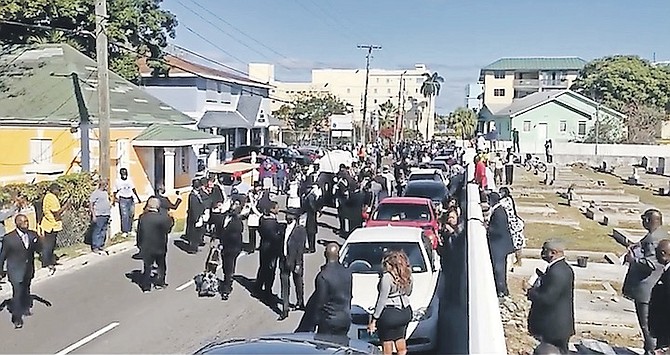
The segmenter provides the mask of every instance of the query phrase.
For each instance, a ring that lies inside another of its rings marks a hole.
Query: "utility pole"
[[[400,107],[402,108],[400,119],[400,129],[399,134],[400,140],[404,140],[404,134],[405,116],[404,118],[405,112],[405,108],[404,108],[406,103],[405,90],[406,90],[405,79],[403,79],[402,82],[402,91],[401,89],[402,97],[402,103]]]
[[[358,45],[357,48],[362,49],[367,49],[366,62],[366,72],[365,87],[363,105],[362,133],[361,141],[364,146],[366,143],[366,126],[367,122],[366,118],[367,112],[367,101],[369,81],[369,69],[371,56],[373,50],[381,50],[382,48],[381,46],[373,45]]]
[[[106,25],[108,17],[107,12],[107,0],[95,0],[96,30],[96,48],[97,74],[98,84],[97,88],[98,98],[98,119],[99,141],[99,173],[102,180],[110,181],[110,167],[111,163],[110,158],[110,106],[108,56],[108,40],[106,30]]]
[[[89,135],[90,125],[90,116],[83,97],[77,73],[72,72],[70,75],[72,79],[74,88],[75,97],[77,102],[80,119],[79,123],[81,154],[81,167],[84,172],[90,172],[90,139]]]

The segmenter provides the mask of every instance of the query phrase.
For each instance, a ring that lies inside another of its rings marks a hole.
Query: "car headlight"
[[[425,320],[429,319],[432,315],[432,311],[431,307],[422,307],[418,309],[413,311],[412,320],[416,322]]]

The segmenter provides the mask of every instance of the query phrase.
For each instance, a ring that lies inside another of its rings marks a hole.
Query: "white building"
[[[425,79],[424,74],[431,74],[424,64],[416,64],[414,68],[394,70],[378,69],[370,69],[367,112],[367,122],[371,125],[373,115],[377,112],[380,105],[390,100],[396,107],[400,104],[408,111],[406,115],[405,128],[417,129],[426,137],[432,137],[434,133],[434,123],[435,103],[429,104],[429,100],[422,96],[420,92],[421,85]],[[273,101],[272,110],[280,108],[283,100],[289,101],[298,94],[325,92],[331,93],[352,106],[354,122],[360,124],[363,117],[362,111],[365,86],[365,69],[313,69],[311,82],[281,82],[275,80],[273,64],[251,63],[249,67],[249,75],[252,80],[270,84],[275,87],[270,93],[271,97],[278,99]]]
[[[477,84],[467,84],[465,88],[465,99],[464,106],[469,109],[476,111],[474,112],[479,112],[483,105],[483,101],[484,83],[479,83]]]

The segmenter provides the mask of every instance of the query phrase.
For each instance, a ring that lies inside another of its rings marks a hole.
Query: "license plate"
[[[367,329],[359,329],[358,332],[358,336],[359,340],[365,341],[368,342],[379,342],[379,340],[378,336],[376,332],[370,334]]]

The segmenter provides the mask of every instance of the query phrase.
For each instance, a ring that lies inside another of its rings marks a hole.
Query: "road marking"
[[[117,327],[121,323],[117,322],[113,322],[101,329],[80,340],[79,341],[56,353],[56,355],[64,355],[68,354],[98,337]]]
[[[194,280],[191,280],[186,283],[176,288],[176,291],[181,291],[189,287],[194,284]]]

